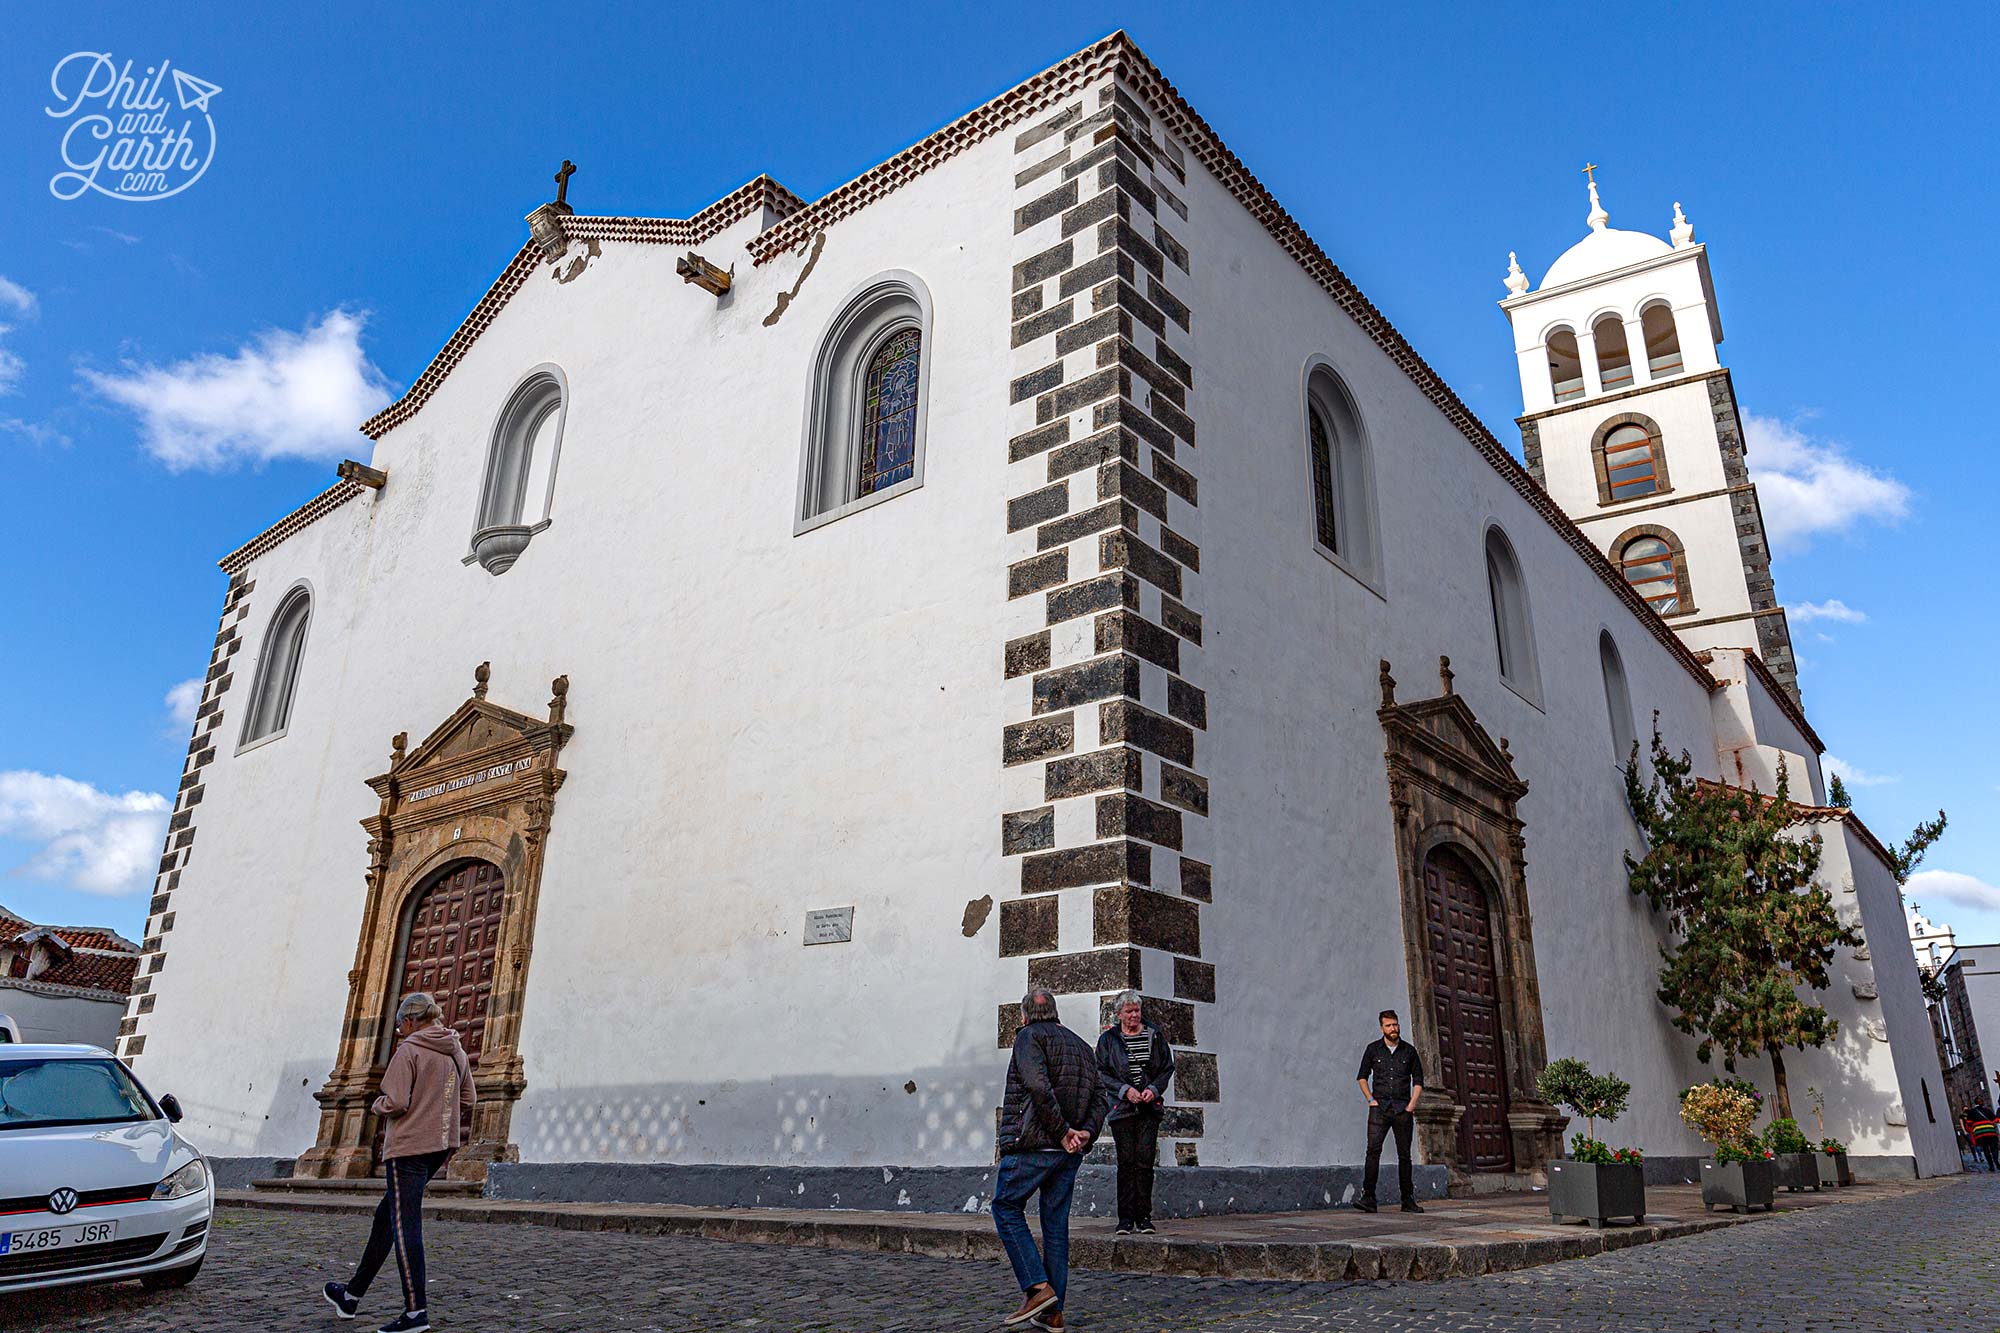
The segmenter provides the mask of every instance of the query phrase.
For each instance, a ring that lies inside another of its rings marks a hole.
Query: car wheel
[[[177,1268],[144,1274],[140,1278],[143,1287],[149,1291],[159,1291],[185,1287],[193,1281],[201,1270],[203,1260],[198,1259],[194,1263]]]

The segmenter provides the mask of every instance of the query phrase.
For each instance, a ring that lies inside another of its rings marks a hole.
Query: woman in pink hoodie
[[[461,1142],[462,1113],[477,1100],[471,1065],[455,1031],[444,1025],[441,1007],[426,993],[405,995],[397,1008],[397,1043],[372,1109],[387,1121],[384,1148],[386,1189],[361,1260],[348,1283],[328,1282],[323,1292],[341,1319],[353,1319],[360,1301],[391,1249],[395,1253],[403,1285],[403,1314],[382,1327],[381,1333],[421,1333],[429,1329],[421,1219],[424,1190]]]

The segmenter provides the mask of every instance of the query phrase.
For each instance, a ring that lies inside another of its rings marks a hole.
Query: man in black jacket
[[[1366,1046],[1356,1078],[1369,1107],[1363,1191],[1355,1206],[1365,1212],[1377,1211],[1376,1190],[1384,1137],[1393,1130],[1398,1154],[1398,1174],[1403,1212],[1422,1213],[1414,1198],[1411,1154],[1414,1109],[1421,1094],[1423,1078],[1420,1060],[1413,1046],[1400,1040],[1399,1019],[1394,1010],[1384,1010],[1378,1015],[1382,1037]]]
[[[1114,1001],[1115,1022],[1097,1040],[1096,1058],[1107,1094],[1114,1102],[1107,1122],[1117,1146],[1118,1235],[1153,1233],[1152,1196],[1158,1137],[1167,1089],[1175,1067],[1170,1045],[1158,1028],[1144,1020],[1141,995],[1128,989]]]
[[[1000,1160],[991,1212],[1023,1294],[1022,1304],[1002,1322],[1010,1326],[1033,1322],[1046,1329],[1062,1330],[1061,1304],[1066,1290],[1069,1210],[1077,1169],[1086,1150],[1099,1132],[1109,1103],[1091,1047],[1059,1022],[1053,993],[1038,986],[1025,995],[1007,1076],[999,1133]],[[1038,1252],[1023,1211],[1027,1198],[1039,1192],[1042,1249]]]

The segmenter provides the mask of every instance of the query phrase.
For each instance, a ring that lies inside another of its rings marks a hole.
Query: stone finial
[[[1438,660],[1441,691],[1443,695],[1448,696],[1452,694],[1455,675],[1450,665],[1449,657],[1441,654]]]
[[[1591,209],[1586,221],[1593,231],[1604,231],[1608,223],[1608,213],[1604,208],[1599,197],[1598,189],[1593,179],[1588,186],[1588,193]]]
[[[1674,203],[1674,225],[1670,231],[1673,248],[1685,248],[1693,243],[1694,230],[1692,225],[1685,216],[1680,201]]]
[[[1530,282],[1518,263],[1516,253],[1509,251],[1509,271],[1504,283],[1512,296],[1520,296],[1526,293]]]
[[[1504,737],[1499,737],[1498,744],[1502,756],[1511,763],[1513,758],[1511,752],[1508,738]]]
[[[566,711],[566,700],[569,687],[567,674],[556,677],[551,683],[552,695],[549,706],[549,718],[551,725],[562,725]]]
[[[487,694],[490,677],[490,661],[484,661],[476,667],[474,672],[475,682],[473,693],[475,698],[484,699]]]
[[[404,731],[396,734],[392,739],[392,768],[401,764],[405,758],[408,739],[408,732]]]
[[[1395,680],[1391,673],[1391,663],[1383,658],[1378,664],[1378,682],[1380,687],[1382,707],[1389,707],[1395,705]]]

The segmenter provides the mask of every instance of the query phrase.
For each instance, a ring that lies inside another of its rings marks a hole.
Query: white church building
[[[368,1175],[378,1134],[368,1109],[401,991],[434,990],[476,1054],[480,1102],[454,1172],[497,1193],[893,1207],[962,1207],[990,1176],[1006,1051],[1022,991],[1048,984],[1072,1027],[1093,1040],[1109,996],[1132,986],[1177,1049],[1162,1209],[1321,1206],[1363,1159],[1364,1114],[1350,1075],[1383,1007],[1400,1009],[1430,1072],[1419,1116],[1427,1189],[1529,1178],[1562,1149],[1564,1119],[1533,1090],[1547,1059],[1574,1054],[1633,1082],[1632,1110],[1610,1136],[1684,1169],[1701,1147],[1676,1117],[1678,1089],[1711,1075],[1655,997],[1662,925],[1628,889],[1621,857],[1637,844],[1619,766],[1652,722],[1710,778],[1771,790],[1781,761],[1825,846],[1823,880],[1869,943],[1835,960],[1832,1045],[1785,1057],[1795,1095],[1814,1084],[1864,1172],[1954,1171],[1952,1127],[1923,1113],[1941,1077],[1887,853],[1849,812],[1824,808],[1819,741],[1800,707],[1704,250],[1681,220],[1669,239],[1611,228],[1592,184],[1588,231],[1533,287],[1516,265],[1502,303],[1521,365],[1523,468],[1123,34],[1114,33],[811,203],[763,176],[685,219],[587,215],[559,196],[406,395],[363,427],[373,456],[221,562],[229,584],[119,1052],[188,1109],[185,1131],[211,1153],[326,1179]]]

